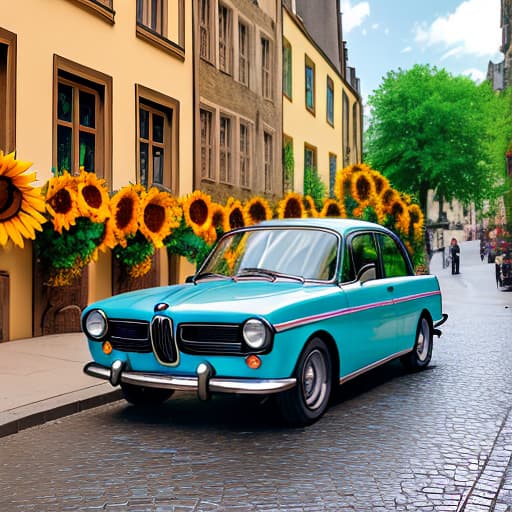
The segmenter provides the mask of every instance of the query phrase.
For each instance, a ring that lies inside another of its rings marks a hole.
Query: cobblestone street
[[[0,507],[1,511],[42,512],[71,510],[188,511],[369,511],[437,511],[441,512],[512,511],[512,334],[512,293],[495,289],[494,266],[480,261],[477,241],[461,244],[461,275],[453,276],[441,266],[441,255],[435,255],[431,269],[439,275],[448,321],[442,328],[443,336],[435,342],[432,364],[426,371],[408,375],[396,361],[344,385],[325,416],[311,427],[293,430],[280,425],[272,401],[259,405],[250,400],[219,396],[204,404],[191,395],[181,394],[157,410],[143,413],[121,401],[74,415],[0,439]]]

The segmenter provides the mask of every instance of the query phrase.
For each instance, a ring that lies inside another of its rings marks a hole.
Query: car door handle
[[[392,292],[394,291],[394,287],[392,286],[388,286],[387,289],[388,292]]]

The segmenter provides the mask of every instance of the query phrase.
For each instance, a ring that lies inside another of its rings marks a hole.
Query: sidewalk
[[[0,437],[15,433],[20,430],[106,403],[120,399],[121,393],[119,388],[113,388],[110,383],[97,380],[84,374],[81,368],[92,359],[83,333],[69,333],[71,334],[52,335],[0,343]]]

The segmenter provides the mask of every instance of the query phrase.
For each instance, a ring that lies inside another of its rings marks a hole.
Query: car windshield
[[[226,276],[231,277],[260,276],[275,279],[285,277],[314,280],[332,280],[335,276],[338,247],[338,237],[333,233],[323,230],[299,228],[256,228],[250,230],[234,233],[227,236],[220,241],[205,266],[201,269],[196,278],[203,276]]]

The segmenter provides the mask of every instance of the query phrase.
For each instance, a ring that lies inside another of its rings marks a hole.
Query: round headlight
[[[255,319],[250,319],[245,322],[243,329],[243,336],[246,343],[250,348],[255,350],[259,350],[263,348],[267,342],[268,336],[268,330],[265,324],[261,320]]]
[[[107,320],[105,315],[102,311],[98,310],[93,310],[87,315],[84,326],[87,335],[93,338],[98,339],[102,338],[106,334],[107,330]]]

